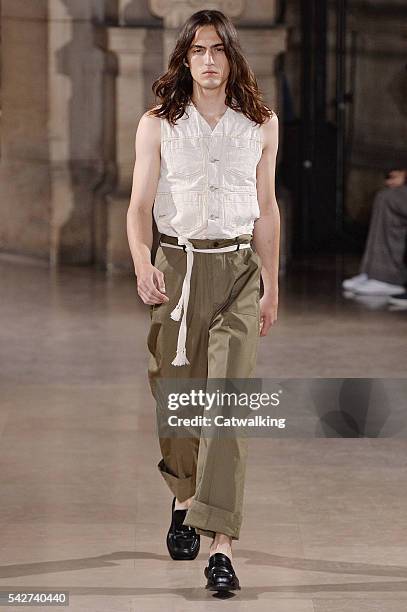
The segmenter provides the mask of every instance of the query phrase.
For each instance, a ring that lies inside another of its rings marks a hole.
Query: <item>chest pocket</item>
[[[185,178],[196,177],[203,173],[204,167],[204,158],[200,139],[196,138],[178,138],[165,141],[162,146],[162,154],[167,166],[168,172],[178,178]]]
[[[255,139],[249,139],[240,137],[232,137],[227,139],[225,157],[225,173],[234,177],[233,182],[246,178],[254,178],[257,164],[261,156],[261,143]]]

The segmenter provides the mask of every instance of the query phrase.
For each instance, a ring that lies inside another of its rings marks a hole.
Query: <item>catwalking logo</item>
[[[225,417],[221,415],[217,415],[213,420],[213,424],[217,427],[276,427],[280,429],[284,429],[287,421],[283,418],[273,418],[268,416],[264,417],[260,415],[256,415],[253,417]],[[168,424],[172,427],[177,427],[181,426],[188,427],[210,427],[212,424],[212,419],[204,416],[197,416],[190,418],[179,418],[173,415],[168,418]]]

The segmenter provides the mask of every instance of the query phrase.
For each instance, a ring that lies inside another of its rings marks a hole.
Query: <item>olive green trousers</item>
[[[259,306],[261,259],[251,247],[222,253],[194,253],[188,308],[186,316],[187,326],[186,351],[190,364],[175,367],[171,363],[175,356],[180,322],[171,319],[170,314],[179,300],[186,271],[186,254],[184,250],[159,245],[153,264],[164,274],[166,292],[169,302],[150,306],[151,324],[147,341],[150,355],[148,373],[152,394],[156,394],[154,382],[157,378],[253,378],[256,363],[260,321]],[[217,531],[238,540],[241,525],[248,438],[243,437],[215,437],[175,437],[159,438],[162,457],[157,467],[175,497],[181,502],[194,496],[183,523],[194,527],[197,533],[213,538]],[[251,234],[243,234],[234,239],[189,239],[195,248],[220,248],[240,242],[251,242]],[[178,243],[175,237],[161,235],[161,242]]]

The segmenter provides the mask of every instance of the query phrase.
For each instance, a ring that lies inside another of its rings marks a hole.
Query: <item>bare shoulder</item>
[[[275,144],[278,139],[279,123],[278,116],[274,110],[272,115],[260,126],[260,131],[262,136],[263,144],[263,148]]]
[[[137,130],[137,138],[141,140],[144,144],[151,143],[152,145],[160,143],[161,133],[161,122],[160,118],[151,114],[151,111],[159,107],[155,107],[146,111],[140,118]]]
[[[152,111],[156,110],[160,106],[156,106],[148,110],[141,116],[140,120],[140,124],[146,125],[145,126],[149,129],[155,129],[160,127],[160,118],[152,114]]]

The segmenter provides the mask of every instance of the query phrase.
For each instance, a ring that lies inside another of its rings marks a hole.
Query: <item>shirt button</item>
[[[217,189],[217,187],[213,185],[210,185],[209,188],[212,192],[213,191]]]
[[[216,162],[220,160],[216,158],[210,158],[210,162]]]
[[[219,217],[215,216],[217,215],[211,214],[209,216],[210,219],[216,219]]]

